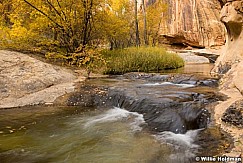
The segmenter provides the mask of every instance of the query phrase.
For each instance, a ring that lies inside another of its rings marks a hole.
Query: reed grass
[[[174,69],[185,66],[184,65],[184,63],[183,59],[176,54],[167,52],[165,49],[157,47],[142,47],[138,48],[135,47],[131,48],[123,49],[108,51],[110,50],[106,50],[102,52],[103,57],[106,59],[107,63],[106,68],[104,72],[106,74],[123,74],[129,72],[148,72],[155,71],[159,72],[160,70],[169,69]]]

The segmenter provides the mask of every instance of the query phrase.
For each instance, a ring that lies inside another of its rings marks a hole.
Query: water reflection
[[[199,74],[207,77],[211,77],[210,71],[211,71],[214,66],[214,64],[187,64],[183,67],[178,69],[168,70],[164,70],[160,72],[163,73],[177,73],[194,74]]]

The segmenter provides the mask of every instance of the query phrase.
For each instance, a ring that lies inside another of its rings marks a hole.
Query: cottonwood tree
[[[151,43],[155,44],[158,39],[158,33],[162,19],[161,13],[164,13],[164,7],[162,2],[158,1],[148,4],[143,0],[138,11],[138,1],[122,0],[64,0],[66,1],[58,0],[2,0],[0,3],[0,11],[1,15],[0,24],[0,34],[1,42],[11,43],[15,46],[22,46],[22,44],[26,44],[31,45],[27,48],[43,48],[50,52],[58,52],[64,57],[72,56],[72,53],[78,53],[83,51],[84,47],[89,46],[94,46],[96,47],[105,46],[109,43],[111,48],[122,48],[135,45],[139,47],[141,43],[140,39],[139,24],[144,25],[140,27],[142,37],[145,45]]]
[[[144,31],[140,34],[142,35],[144,45],[148,45],[151,44],[154,46],[158,43],[159,33],[162,24],[166,19],[166,11],[167,7],[165,3],[161,0],[153,0],[149,1],[141,0],[140,9],[138,13],[138,22],[140,26],[139,29],[140,31]]]
[[[96,26],[95,24],[96,29],[100,31],[99,33],[103,35],[99,38],[102,38],[110,43],[110,49],[118,48],[122,48],[126,47],[131,46],[133,41],[132,42],[133,37],[131,33],[133,33],[134,32],[133,27],[133,19],[132,15],[133,11],[131,2],[128,0],[116,0],[118,1],[113,1],[107,2],[106,6],[103,11],[100,15],[99,21],[97,21]]]
[[[158,0],[151,3],[147,6],[147,30],[148,36],[151,41],[152,45],[155,46],[158,42],[159,37],[159,33],[162,23],[167,20],[166,16],[167,6],[162,0]]]
[[[147,36],[147,15],[146,17],[147,13],[146,15],[146,9],[145,0],[142,0],[142,8],[143,16],[144,30],[144,43],[145,45],[149,45],[148,39]]]
[[[135,27],[136,42],[136,46],[140,46],[140,40],[139,33],[138,18],[138,1],[136,0],[134,0],[134,13]]]
[[[0,3],[0,18],[1,22],[0,20],[1,25],[5,25],[7,26],[11,25],[10,19],[9,16],[10,12],[11,14],[12,8],[12,0],[1,0]]]
[[[42,0],[37,3],[32,0],[22,0],[27,4],[34,9],[48,20],[49,24],[49,28],[53,30],[54,34],[54,39],[59,41],[60,45],[65,48],[68,53],[75,52],[79,47],[79,51],[88,44],[90,40],[90,36],[92,31],[93,22],[93,18],[98,11],[97,9],[100,2],[96,0],[97,1],[91,0],[82,0],[78,1],[72,0],[67,1],[53,0]]]

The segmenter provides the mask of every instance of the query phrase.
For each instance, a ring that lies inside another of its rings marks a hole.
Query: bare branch
[[[59,0],[56,0],[58,5],[61,10],[61,12],[63,15],[65,19],[66,20],[67,20],[67,16],[66,15],[63,11],[61,6]]]
[[[54,6],[49,0],[46,0],[49,5],[54,9],[58,16],[60,16],[62,20],[64,20],[61,14]]]
[[[63,29],[63,26],[62,26],[55,21],[49,16],[44,12],[39,9],[32,4],[26,0],[23,1],[26,3],[36,10],[42,14],[55,24],[60,28]]]

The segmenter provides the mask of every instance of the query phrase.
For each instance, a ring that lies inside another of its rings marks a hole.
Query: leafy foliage
[[[46,58],[51,59],[57,59],[65,61],[67,61],[69,65],[75,65],[78,67],[84,67],[87,71],[87,73],[88,77],[93,70],[97,70],[97,69],[106,65],[106,61],[105,60],[101,54],[101,50],[94,47],[85,46],[87,47],[81,49],[83,50],[78,52],[73,53],[69,53],[68,55],[63,54],[54,52],[49,52],[46,54]]]
[[[166,21],[165,16],[164,16],[166,12],[167,6],[168,5],[164,4],[162,0],[157,0],[155,3],[148,5],[147,10],[148,32],[148,36],[150,40],[150,45],[151,43],[154,47],[157,43],[158,45],[159,32],[161,25],[163,21]]]
[[[130,47],[137,44],[136,41],[135,17],[139,19],[141,24],[142,17],[146,15],[147,23],[143,27],[148,31],[143,33],[149,37],[142,37],[151,39],[152,44],[155,45],[162,19],[161,15],[165,10],[165,5],[159,0],[152,4],[147,4],[145,9],[145,3],[143,6],[143,15],[140,6],[136,6],[134,2],[129,0],[78,0],[80,1],[72,0],[15,0],[2,0],[0,3],[0,46],[5,48],[18,49],[27,49],[33,51],[44,52],[49,59],[60,60],[79,67],[86,67],[88,74],[99,66],[107,64],[104,59],[109,59],[107,73],[123,73],[129,71],[148,71],[179,67],[183,65],[182,61],[176,55],[167,53],[163,50],[157,48],[153,49],[149,48],[129,48],[124,50],[106,51],[101,53],[101,49],[117,49]],[[134,8],[138,7],[138,15],[135,15]]]

